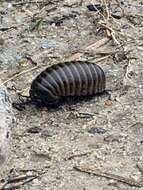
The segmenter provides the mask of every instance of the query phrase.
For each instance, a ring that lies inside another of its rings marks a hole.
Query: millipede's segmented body
[[[49,67],[36,77],[32,83],[30,91],[30,95],[31,99],[38,103],[43,103],[41,104],[47,105],[56,104],[62,97],[71,96],[86,96],[95,95],[104,91],[105,89],[105,81],[106,83],[105,75],[102,69],[97,65],[96,64],[85,61],[74,61],[70,62],[66,62],[57,64],[50,67]]]

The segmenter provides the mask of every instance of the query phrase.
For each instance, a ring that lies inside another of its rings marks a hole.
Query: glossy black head
[[[50,105],[55,104],[58,102],[59,98],[58,96],[54,96],[51,91],[50,91],[40,83],[39,83],[35,80],[36,81],[32,81],[34,82],[32,83],[30,91],[29,90],[30,97],[33,103],[37,105],[46,106]]]

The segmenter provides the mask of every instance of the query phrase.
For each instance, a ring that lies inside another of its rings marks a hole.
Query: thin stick
[[[20,5],[31,4],[49,4],[53,2],[51,1],[48,2],[44,1],[46,2],[40,1],[28,1],[24,2],[20,2],[11,4],[14,6]]]
[[[104,56],[100,58],[98,58],[97,57],[96,62],[99,62],[106,59],[110,57],[110,55],[106,55],[108,56]]]
[[[18,77],[24,74],[34,70],[40,67],[41,66],[37,66],[33,67],[29,69],[23,71],[17,74],[16,74],[10,78],[5,81],[1,84],[0,85],[1,86],[12,80],[13,80]]]
[[[48,171],[45,171],[41,172],[39,174],[31,175],[26,175],[13,177],[8,179],[2,187],[0,187],[0,190],[8,190],[19,189],[20,186],[21,188],[21,186],[26,184],[41,176],[42,175],[43,175]],[[10,184],[14,184],[10,187],[5,187]],[[15,185],[16,183],[20,183],[16,185]],[[1,181],[3,181],[2,179]]]
[[[1,31],[3,32],[11,29],[17,29],[17,26],[12,26],[10,27],[4,27],[0,28],[0,32]]]
[[[38,178],[38,176],[34,176],[36,177],[33,177],[25,181],[20,184],[9,187],[7,187],[5,186],[9,184],[8,183],[6,184],[1,188],[0,189],[1,190],[9,190],[20,189],[21,186],[26,184],[32,181],[37,178]]]
[[[85,156],[92,153],[94,151],[89,151],[80,153],[74,154],[72,154],[69,156],[63,159],[65,160],[67,160],[65,161],[69,160],[79,157]]]
[[[101,171],[102,170],[96,169],[92,169],[79,166],[75,166],[74,169],[78,171],[90,174],[93,174],[100,177],[104,177],[104,178],[116,180],[116,181],[124,183],[130,185],[130,186],[143,187],[143,183],[140,183],[134,180],[129,178],[125,178],[125,177],[113,174]]]
[[[72,55],[67,57],[66,60],[69,60],[67,61],[72,60],[78,60],[84,53],[84,51],[89,50],[95,49],[99,48],[109,42],[110,40],[110,39],[106,37],[104,38],[103,38],[100,40],[87,46],[88,47],[83,48],[83,52],[78,52]]]
[[[106,0],[104,0],[104,2],[106,10],[107,18],[106,17],[107,21],[108,22],[110,15],[109,11]]]
[[[36,177],[36,175],[22,175],[24,176],[19,176],[11,178],[10,177],[7,181],[7,183],[17,183],[21,181],[26,180],[26,179]]]
[[[97,11],[97,15],[98,13],[103,19],[105,23],[106,21],[106,20],[105,16],[96,8],[97,7],[92,4],[96,10]],[[103,0],[101,4],[103,5],[103,3],[104,5]]]
[[[93,43],[85,48],[85,50],[94,49],[100,48],[102,46],[109,42],[110,40],[110,39],[106,37],[104,38],[103,38],[98,41],[97,42]]]
[[[139,170],[140,171],[142,176],[143,176],[143,168],[138,162],[136,165]]]
[[[110,33],[110,34],[115,44],[119,45],[120,44],[117,39],[116,39],[114,30],[110,27],[105,24],[101,23],[99,23],[100,25],[106,29],[107,29],[109,35],[109,31]]]

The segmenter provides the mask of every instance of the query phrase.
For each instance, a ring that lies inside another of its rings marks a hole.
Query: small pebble
[[[3,38],[0,38],[0,46],[3,46],[5,42]]]
[[[88,129],[88,133],[95,134],[95,133],[102,134],[106,133],[106,130],[102,128],[95,127],[91,127],[93,128]]]
[[[106,100],[105,103],[106,106],[112,106],[112,104],[113,104],[111,100]]]
[[[28,129],[27,132],[30,133],[38,133],[42,130],[38,127],[32,127]]]

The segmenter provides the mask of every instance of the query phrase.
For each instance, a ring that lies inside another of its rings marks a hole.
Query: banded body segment
[[[102,78],[101,73],[101,68],[100,70],[99,66],[92,64],[91,63],[90,69],[91,68],[92,73],[93,71],[93,75],[91,75],[95,77],[93,77],[94,81],[94,85],[93,92],[91,93],[96,94],[101,92],[101,87],[102,83],[106,83],[105,82]]]
[[[66,76],[68,83],[66,87],[67,91],[66,92],[66,96],[74,96],[75,82],[75,77],[73,73],[72,74],[71,65],[70,63],[68,64],[69,63],[65,64],[64,62],[63,66],[64,64],[63,69],[63,70],[66,74]]]
[[[86,96],[87,94],[88,79],[87,76],[84,66],[84,63],[80,63],[76,65],[78,71],[80,76],[81,76],[81,82],[80,80],[81,84],[80,96]]]
[[[61,92],[60,86],[58,84],[56,80],[56,77],[52,76],[51,72],[53,71],[49,72],[47,72],[46,70],[44,71],[40,74],[41,78],[43,78],[43,82],[44,82],[48,81],[51,85],[51,87],[52,85],[54,89],[53,90],[54,92],[53,93],[57,95],[59,95]]]
[[[90,90],[91,90],[91,95],[94,94],[98,93],[97,92],[97,89],[98,79],[99,81],[97,71],[95,67],[95,65],[91,64],[87,66],[89,67],[93,80],[93,85]]]
[[[65,94],[65,82],[66,84],[65,80],[66,82],[65,75],[63,73],[63,69],[59,67],[61,66],[58,64],[53,66],[49,68],[47,68],[47,71],[49,75],[50,75],[55,79],[57,88],[58,90],[58,94],[56,95],[61,96]]]
[[[84,69],[86,73],[87,82],[88,81],[86,90],[87,92],[86,91],[87,94],[85,95],[92,95],[93,93],[93,84],[94,80],[93,82],[93,76],[91,71],[89,67],[91,66],[85,63],[83,66]]]
[[[100,93],[106,89],[103,89],[104,83],[105,85],[104,79],[105,81],[105,75],[102,69],[98,66],[97,68],[96,66],[96,70],[98,75],[99,82],[98,80],[97,87],[97,92]]]
[[[81,84],[82,86],[81,80],[82,82],[81,78],[81,74],[80,76],[78,69],[77,68],[77,63],[76,65],[71,63],[71,64],[66,65],[62,68],[65,70],[67,77],[69,81],[68,85],[69,87],[69,91],[67,91],[66,96],[76,96],[76,95],[80,96],[81,94]]]

